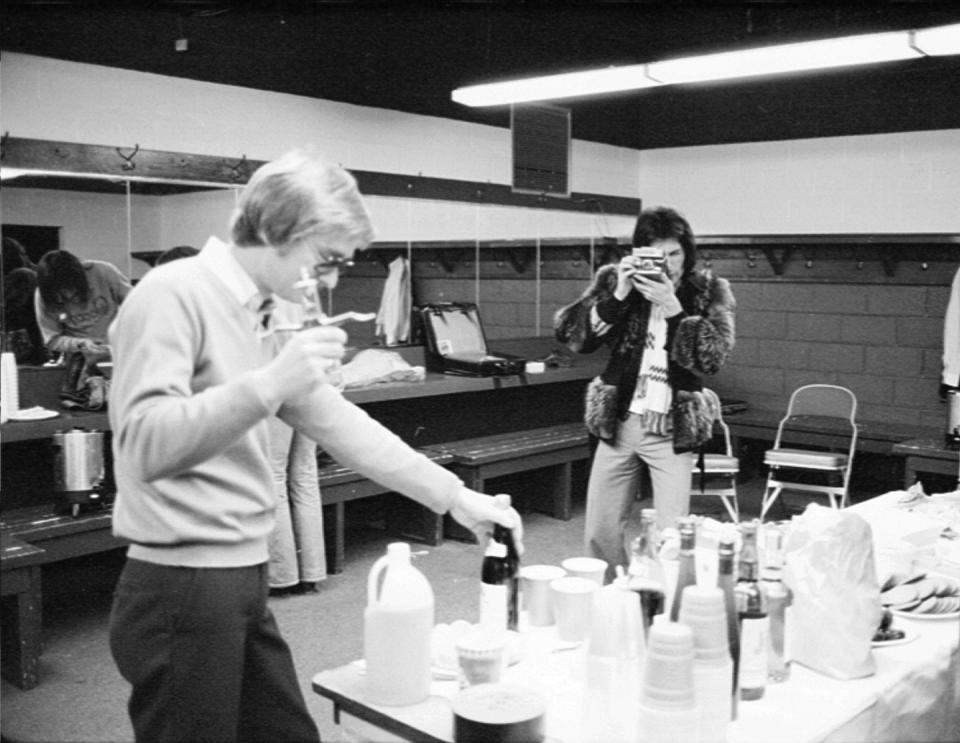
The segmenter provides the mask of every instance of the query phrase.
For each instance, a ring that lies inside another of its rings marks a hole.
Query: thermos
[[[368,601],[364,614],[365,698],[375,704],[390,706],[412,705],[425,700],[429,695],[431,680],[431,637],[434,621],[434,594],[425,576],[411,564],[409,543],[396,542],[388,545],[386,554],[375,562],[368,576]]]
[[[947,392],[947,416],[946,445],[950,448],[960,448],[960,390],[951,390]]]

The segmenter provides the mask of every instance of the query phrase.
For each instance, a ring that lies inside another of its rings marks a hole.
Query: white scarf
[[[638,375],[636,387],[629,411],[643,416],[645,429],[663,435],[669,434],[672,428],[669,412],[672,401],[672,393],[668,381],[668,354],[666,349],[667,323],[662,308],[655,304],[651,309],[645,340],[644,351]]]

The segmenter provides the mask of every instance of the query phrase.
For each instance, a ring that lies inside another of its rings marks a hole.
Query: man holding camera
[[[602,266],[581,298],[556,312],[554,324],[557,339],[579,353],[588,353],[605,344],[612,349],[607,367],[587,388],[585,422],[598,441],[588,487],[585,535],[587,553],[607,560],[610,579],[616,565],[627,565],[626,529],[644,465],[649,469],[659,527],[673,526],[677,517],[688,513],[693,459],[691,453],[708,440],[716,412],[709,395],[704,396],[701,377],[717,373],[734,347],[734,299],[728,281],[695,267],[697,259],[694,235],[686,219],[673,209],[659,207],[642,211],[634,229],[633,251],[617,264]]]

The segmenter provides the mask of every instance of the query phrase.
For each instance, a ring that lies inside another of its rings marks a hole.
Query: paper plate
[[[929,621],[952,620],[960,618],[960,611],[956,611],[938,614],[932,613],[920,613],[891,609],[891,611],[894,615],[910,619],[925,621]]]
[[[42,420],[56,417],[60,414],[57,411],[43,408],[30,408],[10,413],[9,419],[15,421],[29,421]]]

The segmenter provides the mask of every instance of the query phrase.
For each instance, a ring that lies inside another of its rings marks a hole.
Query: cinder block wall
[[[737,346],[726,368],[707,382],[724,397],[745,400],[755,408],[784,410],[791,391],[803,384],[818,382],[846,385],[858,395],[860,419],[926,425],[936,430],[944,426],[944,408],[938,397],[942,350],[942,328],[951,280],[960,263],[953,261],[900,261],[892,277],[885,274],[880,258],[868,259],[859,270],[852,262],[839,259],[819,261],[813,269],[804,268],[802,260],[790,263],[781,278],[762,263],[750,270],[741,256],[710,261],[716,274],[730,278],[737,301]],[[457,264],[452,272],[428,261],[416,262],[414,289],[418,301],[478,301],[488,340],[552,334],[552,316],[557,309],[579,296],[589,282],[588,264],[566,250],[545,251],[538,281],[532,265],[523,274],[502,262],[482,260],[479,282],[472,262]],[[347,275],[334,295],[340,310],[350,305],[377,310],[383,281]],[[356,343],[373,342],[372,326],[353,326],[349,328]]]

